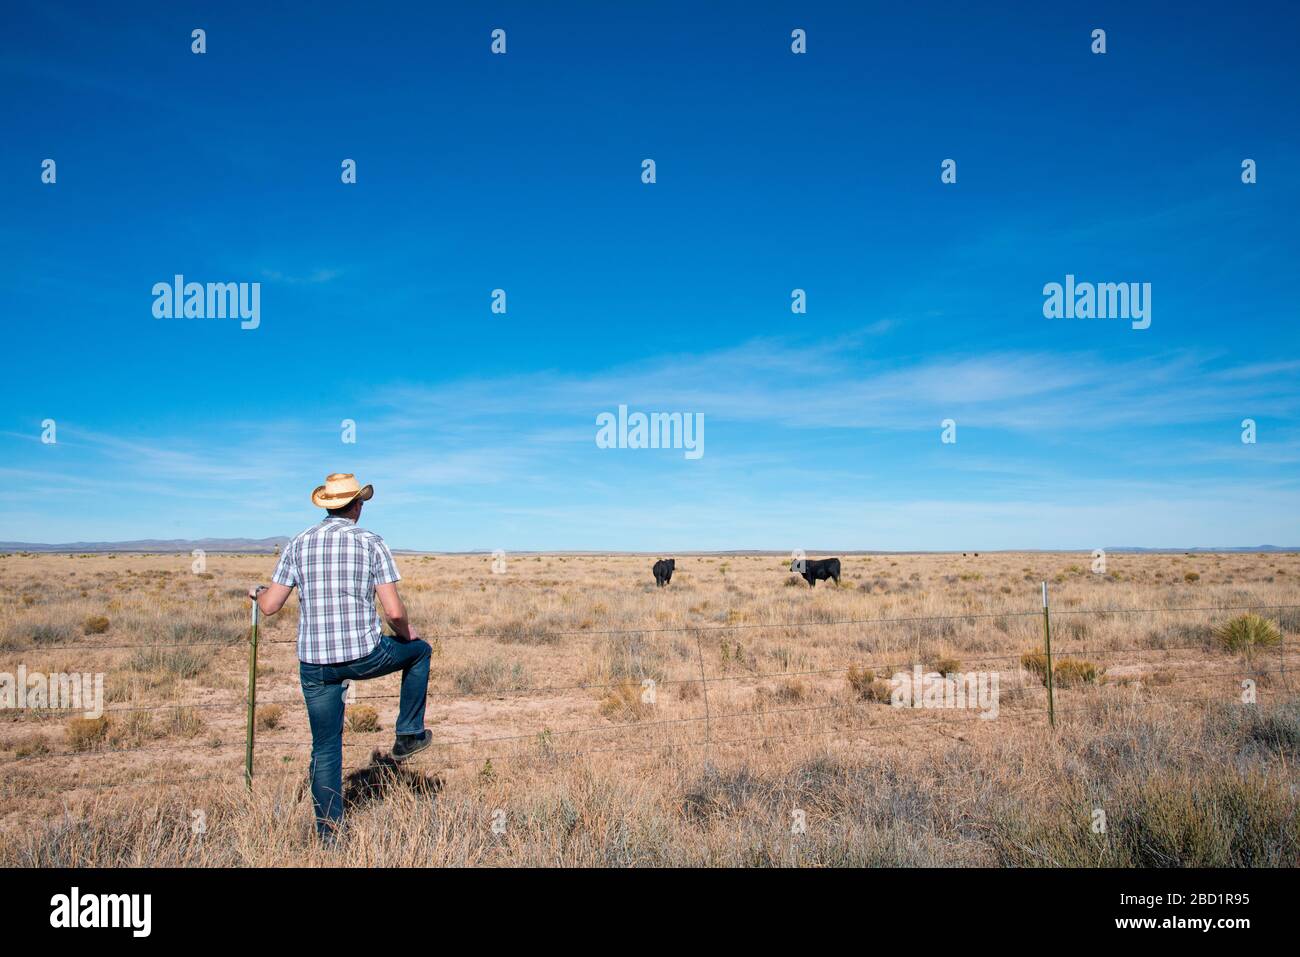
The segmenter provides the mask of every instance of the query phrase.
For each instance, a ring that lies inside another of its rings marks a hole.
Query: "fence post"
[[[252,785],[255,726],[256,692],[259,609],[258,601],[254,599],[252,603],[247,696],[248,701],[247,712],[245,768],[246,788],[251,791]],[[263,588],[257,588],[259,593]]]
[[[1047,584],[1045,579],[1042,583],[1042,599],[1046,662],[1046,682],[1048,698],[1049,723],[1055,728],[1053,668],[1051,645],[1049,602]]]

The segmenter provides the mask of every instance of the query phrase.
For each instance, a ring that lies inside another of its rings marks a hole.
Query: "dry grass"
[[[361,734],[380,731],[379,713],[375,708],[367,705],[356,705],[346,709],[346,726],[352,733]]]
[[[66,727],[66,738],[69,749],[75,752],[88,751],[100,745],[107,737],[109,729],[109,720],[106,715],[96,718],[71,718]]]
[[[0,672],[105,672],[108,714],[97,722],[52,711],[0,711],[0,866],[369,864],[776,865],[894,864],[1271,865],[1298,859],[1300,715],[1292,693],[1300,663],[1300,613],[1277,605],[1300,605],[1300,555],[1109,555],[1107,576],[1092,575],[1078,555],[1025,554],[843,556],[844,588],[791,588],[784,556],[680,556],[671,586],[655,589],[651,556],[517,556],[496,576],[489,556],[399,556],[403,594],[417,627],[436,641],[427,721],[439,743],[411,763],[440,782],[441,791],[397,777],[352,808],[352,838],[332,856],[315,846],[302,786],[310,741],[294,656],[296,601],[264,624],[261,644],[256,787],[251,798],[242,790],[248,586],[269,576],[272,557],[209,555],[206,578],[190,574],[188,556],[8,556],[0,559]],[[969,713],[890,709],[888,676],[915,666],[942,673],[999,671],[1002,714],[986,722]],[[345,765],[361,769],[395,722],[399,676],[363,683],[347,713]],[[1057,733],[1048,730],[1037,581],[1053,583]],[[1107,610],[1252,605],[1264,624],[1234,625],[1238,612],[1084,613]],[[1260,704],[1240,704],[1240,676],[1255,677]],[[193,808],[204,809],[210,828],[201,840],[189,828]],[[806,811],[808,833],[790,834],[791,809]],[[1108,833],[1091,833],[1092,811],[1105,810]],[[495,810],[506,811],[507,833],[491,832]],[[646,678],[658,683],[654,705],[642,699]]]
[[[612,686],[601,701],[598,709],[600,714],[612,720],[626,722],[639,721],[653,714],[654,709],[641,685],[625,680]]]
[[[857,697],[865,700],[886,703],[890,701],[891,693],[891,686],[889,682],[877,678],[874,671],[868,668],[859,669],[855,666],[850,666],[846,675],[849,686]]]

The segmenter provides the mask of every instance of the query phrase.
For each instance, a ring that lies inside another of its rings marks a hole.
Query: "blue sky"
[[[1296,8],[1276,3],[1134,9],[1132,4],[916,4],[503,4],[427,5],[131,4],[120,7],[14,4],[0,42],[0,260],[7,333],[0,408],[0,540],[51,541],[291,534],[317,519],[307,494],[329,471],[352,471],[377,487],[364,521],[398,547],[438,549],[961,549],[1300,544],[1300,358],[1296,287],[1299,128],[1294,119]],[[1043,318],[1043,286],[1069,274],[1082,281],[1151,283],[1152,324]],[[261,282],[260,323],[154,318],[152,286],[179,273],[194,282]],[[618,409],[704,414],[706,454],[596,447],[596,415]],[[507,30],[507,55],[490,54],[490,32]],[[807,54],[790,52],[792,29],[807,30]],[[792,289],[807,290],[807,314],[790,312]],[[1258,183],[1241,183],[1242,159],[1258,162]],[[357,160],[357,183],[339,182],[344,158]],[[207,53],[191,53],[193,28],[207,30]],[[507,314],[490,312],[494,288],[507,291]],[[1107,53],[1089,52],[1096,27],[1107,30]],[[43,159],[57,160],[57,183],[41,183]],[[641,183],[642,159],[656,160],[657,183]],[[957,442],[941,443],[941,420],[957,421]],[[1246,417],[1258,422],[1257,444],[1240,441]],[[939,182],[946,158],[957,160],[957,183]],[[341,420],[356,420],[356,444],[341,442]],[[44,419],[57,422],[57,443],[40,442]]]

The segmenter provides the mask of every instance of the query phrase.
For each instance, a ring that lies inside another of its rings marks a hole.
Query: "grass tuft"
[[[277,704],[272,704],[259,707],[256,712],[256,728],[261,731],[270,731],[276,729],[280,724],[283,717],[284,710],[282,706]]]
[[[855,666],[851,666],[847,673],[847,680],[853,693],[859,698],[880,703],[887,703],[891,700],[892,688],[889,682],[877,678],[873,670],[865,668],[859,669]]]
[[[107,716],[101,716],[97,718],[74,718],[70,720],[65,732],[66,740],[69,748],[76,752],[90,751],[97,747],[106,739],[109,729],[109,720]]]

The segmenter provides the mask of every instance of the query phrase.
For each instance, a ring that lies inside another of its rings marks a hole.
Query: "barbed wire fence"
[[[1043,655],[1045,707],[1014,709],[998,708],[996,720],[1030,721],[1044,719],[1054,729],[1060,716],[1093,712],[1103,701],[1062,709],[1054,707],[1059,664],[1076,655],[1090,662],[1113,656],[1165,655],[1167,667],[1131,682],[1134,689],[1216,678],[1236,678],[1250,686],[1234,693],[1239,702],[1244,691],[1257,701],[1259,679],[1277,676],[1286,700],[1293,700],[1287,657],[1286,624],[1280,624],[1276,668],[1262,667],[1247,648],[1241,668],[1179,672],[1170,652],[1208,650],[1207,641],[1145,648],[1090,648],[1085,644],[1052,648],[1052,621],[1059,618],[1186,614],[1279,613],[1300,609],[1298,604],[1193,605],[1134,608],[1050,608],[1044,582],[1042,610],[918,616],[680,625],[645,628],[550,630],[550,635],[597,637],[676,634],[693,636],[698,676],[648,679],[655,688],[697,686],[704,713],[690,716],[556,728],[547,726],[521,733],[434,740],[447,760],[456,749],[471,749],[452,763],[482,765],[522,758],[573,759],[589,755],[668,752],[790,742],[820,735],[850,737],[873,733],[891,735],[898,729],[920,725],[949,729],[979,713],[976,709],[933,708],[903,717],[880,701],[850,696],[849,702],[716,712],[708,700],[708,685],[831,677],[859,673],[888,674],[899,667],[902,651],[876,662],[859,659],[832,667],[710,674],[705,664],[703,637],[709,634],[731,634],[750,630],[797,631],[846,626],[896,626],[1042,617],[1044,647],[1016,653],[962,655],[965,664],[1014,663],[1018,696],[1024,696],[1024,666],[1034,655]],[[86,652],[174,648],[250,646],[248,687],[242,699],[214,702],[135,704],[103,708],[103,715],[168,712],[177,717],[187,711],[247,711],[244,740],[176,745],[160,744],[53,751],[16,756],[1,766],[12,782],[11,771],[40,762],[62,759],[83,760],[129,754],[225,754],[241,747],[245,752],[244,778],[251,789],[258,750],[311,749],[311,740],[257,740],[258,706],[302,705],[301,696],[257,700],[258,664],[256,644],[247,639],[243,642],[218,641],[37,645],[35,652]],[[629,686],[629,678],[619,680],[516,686],[484,692],[429,689],[426,700],[530,695],[541,696],[580,691],[610,691]],[[785,732],[716,737],[730,723],[774,717],[830,715],[838,712],[860,721]],[[699,737],[651,743],[616,743],[558,751],[554,739],[604,735],[618,739],[693,726],[703,731]],[[73,782],[73,790],[99,791],[144,784],[170,788],[232,779],[229,771],[155,779],[137,776],[120,783]],[[1142,702],[1148,705],[1226,702],[1229,696],[1222,693],[1181,697],[1151,693]],[[438,641],[509,639],[506,633],[447,633],[428,636]],[[399,699],[398,693],[349,695],[348,704]],[[919,633],[910,665],[928,675],[947,676],[925,669]],[[343,741],[345,752],[382,750],[376,742]],[[32,713],[40,722],[69,717],[67,711],[47,709]],[[262,638],[262,646],[296,645],[296,638]],[[368,765],[344,763],[344,774]],[[505,746],[531,744],[527,750],[507,750]],[[1098,676],[1082,685],[1101,684]],[[305,767],[290,772],[305,777]],[[1140,659],[1128,666],[1150,665]]]

